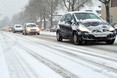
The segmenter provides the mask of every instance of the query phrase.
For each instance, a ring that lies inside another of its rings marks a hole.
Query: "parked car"
[[[22,25],[18,24],[15,24],[12,29],[13,33],[18,32],[22,32],[23,30],[23,29]]]
[[[35,34],[40,35],[40,30],[36,24],[34,23],[26,23],[23,28],[23,35],[31,34],[31,33]]]
[[[58,24],[57,29],[56,36],[57,34],[57,39],[58,41],[62,41],[62,39],[69,39],[69,38],[73,40],[74,44],[84,44],[85,42],[98,41],[103,41],[107,43],[108,44],[113,44],[115,40],[116,36],[116,32],[114,28],[108,23],[100,17],[91,12],[68,12],[67,14],[63,15]]]
[[[117,22],[113,27],[115,28],[116,32],[117,35]]]
[[[50,27],[50,32],[56,32],[57,28],[57,25],[54,25],[51,29]]]

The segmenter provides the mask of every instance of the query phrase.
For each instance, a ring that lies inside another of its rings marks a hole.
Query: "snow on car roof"
[[[34,23],[26,23],[26,25],[28,25],[32,24],[37,25]]]
[[[20,24],[16,24],[13,26],[23,26]]]
[[[93,12],[81,11],[72,11],[67,13],[73,14],[76,13],[93,13]]]

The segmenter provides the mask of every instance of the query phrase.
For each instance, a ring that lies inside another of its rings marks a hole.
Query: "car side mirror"
[[[70,18],[67,18],[66,22],[69,24],[72,24],[72,22]]]
[[[69,23],[67,24],[72,24],[72,22],[70,21],[66,21]]]

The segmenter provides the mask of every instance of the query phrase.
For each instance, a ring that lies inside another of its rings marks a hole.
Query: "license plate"
[[[35,29],[31,29],[32,32],[35,32],[37,30]]]
[[[94,34],[96,38],[97,37],[107,37],[107,34]]]

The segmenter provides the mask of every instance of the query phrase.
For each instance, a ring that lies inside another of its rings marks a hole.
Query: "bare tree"
[[[109,24],[110,22],[110,15],[109,8],[110,0],[98,0],[101,2],[104,4],[105,4],[106,12],[106,20]]]
[[[20,22],[21,23],[28,22],[32,22],[36,23],[39,18],[40,18],[41,23],[43,19],[44,21],[44,29],[46,29],[46,19],[50,19],[50,23],[52,27],[53,25],[53,15],[56,10],[58,5],[60,1],[58,0],[29,0],[29,4],[25,6],[25,8],[22,12],[15,15],[14,16],[12,20],[14,21],[14,23]]]
[[[93,2],[90,0],[63,0],[63,2],[64,4],[67,9],[67,11],[77,11],[75,10],[79,11],[81,7],[82,8],[85,4],[89,3],[87,4],[91,4]]]

